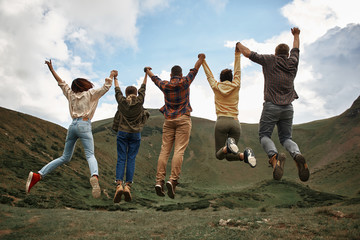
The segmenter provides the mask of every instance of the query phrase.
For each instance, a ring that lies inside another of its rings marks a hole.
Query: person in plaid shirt
[[[195,64],[194,68],[190,69],[188,75],[184,77],[180,66],[176,65],[171,68],[170,81],[162,80],[153,74],[150,67],[145,67],[144,70],[151,78],[155,84],[164,94],[165,105],[159,111],[164,114],[165,120],[163,126],[162,142],[161,151],[158,160],[155,189],[158,196],[165,196],[164,188],[166,173],[166,167],[171,150],[174,144],[174,152],[171,164],[171,174],[166,184],[168,196],[173,199],[175,196],[175,189],[178,184],[179,175],[180,176],[184,153],[188,145],[191,131],[192,124],[190,114],[192,110],[189,99],[190,93],[190,86],[195,78],[202,63],[205,58],[205,54],[199,54],[197,62]]]
[[[264,104],[259,126],[259,137],[262,146],[269,158],[269,162],[273,168],[273,178],[278,181],[282,178],[284,170],[284,165],[286,157],[283,153],[279,154],[271,137],[275,125],[277,125],[279,138],[280,142],[290,154],[295,161],[298,170],[298,174],[301,181],[307,181],[310,175],[308,167],[304,157],[301,153],[297,144],[292,139],[293,111],[292,101],[299,98],[294,88],[294,82],[298,67],[299,57],[300,29],[295,27],[290,30],[294,37],[293,42],[293,47],[289,53],[289,46],[285,44],[279,44],[275,50],[275,55],[264,55],[251,51],[239,42],[236,45],[243,55],[258,64],[262,65],[264,77]]]

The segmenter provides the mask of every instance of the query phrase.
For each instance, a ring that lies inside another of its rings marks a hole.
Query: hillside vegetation
[[[257,124],[242,124],[242,133],[239,148],[249,146],[254,149],[258,163],[254,170],[242,162],[219,161],[214,156],[214,121],[193,117],[193,126],[189,146],[185,153],[180,183],[174,200],[156,196],[154,189],[157,160],[160,151],[163,117],[157,109],[150,109],[151,117],[142,132],[142,142],[136,161],[136,168],[132,190],[133,202],[113,204],[112,199],[115,191],[116,135],[111,129],[112,118],[92,123],[95,145],[95,151],[99,166],[102,195],[100,199],[92,199],[89,181],[89,170],[80,141],[77,145],[71,162],[56,169],[34,187],[29,194],[25,194],[25,184],[29,171],[37,171],[47,163],[62,154],[67,130],[53,123],[0,107],[0,175],[0,239],[161,239],[165,238],[186,239],[314,239],[360,239],[360,165],[360,97],[351,107],[339,116],[294,126],[293,137],[307,159],[311,174],[309,181],[304,183],[298,179],[295,165],[288,152],[283,179],[279,181],[272,180],[272,170],[268,165],[268,160],[258,141]],[[279,150],[285,151],[280,145],[275,131],[273,137]]]
[[[173,205],[172,200],[157,197],[154,193],[154,184],[157,160],[160,151],[162,131],[163,117],[157,109],[150,109],[151,117],[143,130],[140,150],[136,160],[136,168],[133,187],[134,201],[130,204],[113,205],[112,198],[115,190],[116,142],[116,134],[111,130],[112,118],[93,123],[96,157],[99,163],[100,181],[103,192],[101,200],[92,199],[89,181],[89,170],[80,141],[78,142],[71,162],[58,168],[33,188],[31,194],[26,195],[24,189],[28,171],[37,171],[48,162],[62,154],[66,133],[66,129],[46,121],[24,114],[6,109],[0,107],[0,136],[1,148],[0,161],[2,180],[0,186],[1,202],[17,206],[22,206],[48,208],[69,207],[80,209],[102,208],[107,209],[131,209],[139,207],[158,208],[163,205]],[[285,166],[284,182],[306,187],[313,191],[318,191],[348,197],[359,197],[360,185],[360,168],[358,163],[360,158],[360,102],[359,97],[350,108],[339,116],[327,119],[294,126],[293,136],[307,159],[311,172],[310,180],[304,184],[298,180],[296,166],[288,153]],[[239,145],[241,149],[249,146],[254,149],[258,163],[257,167],[253,169],[242,162],[219,161],[214,156],[214,121],[193,117],[193,126],[189,146],[185,153],[182,172],[176,198],[177,203],[189,204],[199,201],[212,201],[218,195],[244,191],[248,188],[254,188],[260,182],[272,181],[271,169],[268,165],[267,158],[258,141],[257,124],[242,124],[242,135]],[[285,151],[280,145],[275,132],[273,138],[279,150]]]

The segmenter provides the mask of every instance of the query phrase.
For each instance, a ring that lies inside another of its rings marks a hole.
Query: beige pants
[[[174,152],[171,164],[171,174],[169,179],[174,180],[178,180],[180,176],[184,153],[188,145],[192,126],[191,117],[186,115],[182,115],[181,117],[174,119],[169,120],[165,119],[163,126],[162,142],[161,151],[158,160],[157,173],[156,178],[156,182],[160,182],[165,180],[166,174],[166,169],[167,163],[173,146],[174,144]]]

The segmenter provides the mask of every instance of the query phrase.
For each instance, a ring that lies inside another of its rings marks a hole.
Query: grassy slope
[[[111,132],[111,119],[92,123],[96,147],[96,156],[99,163],[103,193],[100,200],[91,199],[88,167],[80,144],[76,147],[73,160],[50,174],[45,180],[34,187],[31,195],[25,195],[24,188],[28,171],[39,169],[54,157],[61,155],[66,134],[66,129],[51,123],[23,114],[0,108],[0,173],[2,177],[0,184],[0,200],[1,206],[0,239],[33,239],[40,231],[42,237],[48,237],[52,239],[99,239],[115,239],[127,232],[128,239],[139,238],[183,238],[190,239],[202,237],[207,239],[232,238],[246,239],[253,238],[269,239],[274,238],[310,239],[315,238],[337,239],[348,238],[356,239],[360,236],[359,213],[360,208],[359,183],[359,115],[360,109],[357,101],[350,109],[338,117],[295,126],[293,135],[308,160],[312,173],[310,180],[305,185],[297,179],[296,168],[289,156],[285,168],[284,180],[277,182],[271,180],[271,170],[267,165],[267,159],[257,139],[257,124],[242,124],[242,135],[239,147],[251,146],[257,154],[258,165],[254,170],[242,162],[229,162],[216,160],[214,156],[213,122],[205,119],[193,118],[193,128],[189,146],[185,154],[181,182],[175,200],[154,196],[153,186],[157,159],[160,149],[163,118],[156,110],[151,110],[152,115],[142,134],[142,142],[137,161],[133,191],[134,201],[129,204],[112,204],[116,158],[115,134]],[[57,209],[44,211],[36,208],[65,208],[72,209],[106,209],[110,211],[90,211]],[[224,226],[219,225],[219,219],[233,219]],[[274,138],[279,150],[283,150],[278,141]],[[31,207],[34,209],[12,207]]]
[[[108,119],[92,123],[95,142],[97,159],[99,163],[101,178],[101,184],[104,194],[100,200],[91,199],[88,166],[81,145],[77,144],[72,162],[56,170],[34,188],[31,195],[25,195],[24,188],[26,177],[30,170],[36,171],[54,158],[61,155],[67,130],[59,126],[28,115],[5,109],[0,108],[0,141],[2,145],[0,157],[1,174],[4,180],[0,184],[1,202],[22,206],[29,206],[50,208],[68,206],[82,209],[97,208],[112,208],[111,200],[114,193],[114,181],[116,161],[116,135],[111,131],[112,119]],[[359,114],[354,114],[359,108],[358,99],[352,107],[341,115],[337,117],[295,126],[293,131],[294,139],[299,145],[307,159],[312,173],[310,179],[306,184],[314,189],[354,197],[358,196],[360,190],[358,184],[353,184],[360,181],[359,166],[358,161],[360,154],[359,138],[360,134]],[[197,201],[198,197],[197,193],[204,195],[222,192],[240,191],[261,181],[271,179],[271,170],[268,166],[266,157],[258,141],[257,134],[257,124],[242,124],[242,135],[239,145],[241,149],[250,145],[255,151],[259,163],[254,170],[242,162],[230,162],[217,160],[214,156],[214,138],[213,134],[214,122],[209,120],[198,118],[193,118],[193,127],[189,145],[184,157],[182,173],[177,200],[181,202]],[[134,203],[123,207],[135,208],[139,205],[148,206],[153,206],[157,204],[171,204],[171,201],[154,196],[153,189],[157,160],[160,149],[163,117],[158,110],[151,109],[151,117],[142,133],[142,143],[137,159],[134,181]],[[295,165],[287,153],[288,159],[285,165],[284,179],[299,183]],[[275,134],[273,137],[279,150],[284,151]],[[181,196],[181,191],[184,192],[185,197]]]

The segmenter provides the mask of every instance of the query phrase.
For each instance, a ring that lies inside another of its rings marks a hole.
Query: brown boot
[[[122,195],[124,192],[123,186],[122,185],[122,181],[121,181],[119,182],[118,183],[116,189],[115,195],[113,201],[115,203],[119,203],[121,200]]]
[[[178,184],[179,183],[175,180],[171,180],[167,181],[166,185],[168,192],[168,196],[173,199],[174,199],[175,195],[175,189]]]
[[[272,156],[269,160],[270,165],[273,167],[273,179],[275,180],[279,180],[282,178],[284,170],[284,166],[286,158],[286,155],[283,153],[279,154],[281,155],[276,154]]]
[[[126,202],[130,202],[132,199],[130,190],[131,188],[131,183],[127,182],[125,185],[124,190],[123,194],[124,193],[125,200]]]
[[[301,181],[306,182],[309,178],[310,173],[304,157],[300,154],[297,154],[294,159],[297,167],[298,169],[298,174]]]
[[[163,197],[165,196],[164,187],[164,181],[159,181],[161,182],[157,182],[155,186],[156,194],[159,196]]]

